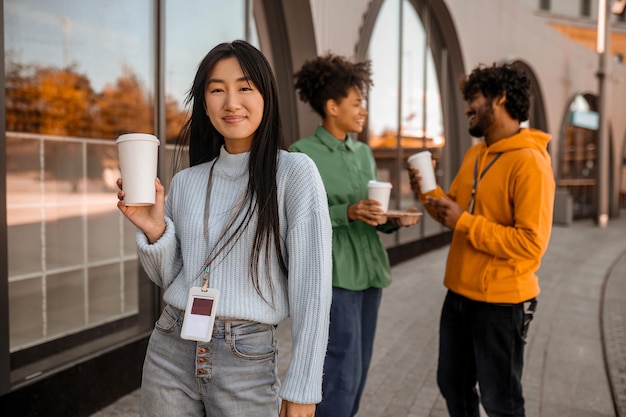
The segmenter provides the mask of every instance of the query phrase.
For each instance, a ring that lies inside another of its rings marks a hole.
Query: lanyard
[[[223,239],[229,224],[234,218],[245,197],[245,192],[243,192],[232,209],[221,231],[217,241],[215,247],[211,249],[203,266],[202,278],[203,277],[202,291],[206,292],[208,288],[210,276],[209,277],[210,265],[217,255],[218,254],[212,255],[213,251],[219,242]],[[217,162],[217,157],[210,170],[207,186],[203,220],[203,235],[208,248],[209,244],[209,232],[208,228],[210,213],[210,197],[212,189],[212,182],[214,169]]]
[[[492,160],[483,170],[480,174],[480,178],[478,175],[478,167],[479,157],[476,158],[475,163],[473,175],[473,182],[471,194],[471,199],[469,207],[469,213],[473,214],[475,195],[478,184],[478,182],[482,179],[485,174],[502,154],[503,153],[498,153]]]

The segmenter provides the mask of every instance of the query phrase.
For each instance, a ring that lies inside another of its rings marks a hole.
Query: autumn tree
[[[153,102],[152,98],[141,84],[138,78],[129,68],[125,67],[122,74],[113,85],[106,85],[96,100],[97,104],[98,114],[96,121],[96,125],[103,138],[116,138],[121,134],[132,132],[154,133]]]

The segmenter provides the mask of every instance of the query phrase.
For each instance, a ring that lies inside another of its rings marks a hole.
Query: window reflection
[[[369,144],[373,150],[382,180],[391,181],[393,185],[390,207],[405,209],[419,204],[411,190],[405,167],[408,156],[424,149],[430,150],[438,164],[442,164],[445,139],[438,79],[424,26],[417,12],[408,0],[386,0],[382,7],[375,25],[369,50],[373,72],[374,84],[369,93]],[[414,240],[426,235],[438,233],[440,229],[439,225],[424,215],[421,226],[399,230],[400,241]],[[382,236],[387,246],[395,244],[393,236]],[[403,50],[399,52],[400,38],[399,30],[388,29],[401,27]],[[439,169],[438,182],[442,180]],[[400,66],[402,79],[399,84]]]
[[[154,70],[151,43],[153,20],[151,2],[136,0],[112,0],[92,3],[73,0],[51,2],[44,0],[30,0],[24,1],[8,0],[4,2],[5,13],[6,116],[7,130],[12,131],[81,137],[114,139],[121,133],[132,131],[153,132],[153,100]]]
[[[10,344],[11,352],[17,351],[138,313],[138,269],[134,241],[135,229],[124,221],[115,204],[116,180],[119,176],[115,140],[120,133],[135,132],[154,133],[154,89],[156,73],[154,59],[154,3],[144,0],[109,0],[100,2],[29,0],[5,0],[4,4],[5,30],[7,197]]]
[[[166,2],[165,71],[166,111],[166,140],[169,144],[174,142],[188,115],[185,106],[185,99],[190,88],[199,63],[202,59],[213,47],[222,42],[229,42],[233,40],[246,38],[246,26],[254,28],[253,22],[246,22],[246,9],[251,7],[251,0],[238,0],[226,2],[219,0],[193,0],[185,3],[184,7],[175,2]],[[247,41],[258,47],[258,38],[255,30],[251,30]],[[210,30],[207,30],[207,22],[210,22]],[[198,22],[198,24],[189,24],[189,22]]]
[[[5,0],[3,4],[5,21],[6,165],[8,241],[10,348],[25,364],[46,358],[30,358],[28,348],[80,333],[71,343],[80,343],[82,332],[109,322],[138,323],[121,319],[141,315],[141,323],[153,324],[153,319],[145,320],[152,312],[143,303],[153,302],[147,294],[140,294],[139,265],[136,254],[135,227],[117,211],[115,195],[119,173],[115,140],[121,133],[136,132],[155,133],[156,73],[164,70],[166,141],[173,142],[186,116],[184,99],[200,60],[217,43],[245,38],[258,47],[258,40],[251,12],[252,0],[223,1],[191,0],[182,5],[165,1],[165,68],[156,68],[156,2],[145,0],[108,0],[93,2],[78,0]],[[171,168],[172,145],[162,147],[166,168]],[[147,329],[136,327],[138,333]]]
[[[595,104],[595,98],[578,94],[574,99],[568,110],[565,132],[560,148],[560,154],[559,173],[557,183],[559,187],[568,189],[572,197],[573,205],[573,216],[577,218],[592,217],[595,213],[595,205],[597,189],[597,132],[598,114],[592,109]]]

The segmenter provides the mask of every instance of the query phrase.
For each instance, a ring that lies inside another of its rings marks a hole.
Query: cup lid
[[[432,157],[432,153],[429,151],[423,151],[416,153],[408,157],[407,161],[409,161],[416,158],[425,157]]]
[[[392,184],[388,182],[383,182],[374,180],[370,180],[368,183],[368,187],[370,186],[374,187],[387,188],[392,188]]]
[[[160,144],[160,142],[157,137],[151,134],[139,133],[127,133],[129,134],[124,134],[120,135],[116,141],[116,144],[119,144],[120,142],[132,140],[139,140],[155,142],[156,144]]]

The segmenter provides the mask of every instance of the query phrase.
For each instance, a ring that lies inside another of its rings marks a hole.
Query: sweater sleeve
[[[288,292],[293,341],[292,357],[280,393],[280,397],[296,403],[309,404],[321,402],[322,394],[321,390],[323,367],[328,340],[330,307],[332,296],[332,230],[324,188],[320,175],[312,161],[306,156],[307,163],[289,174],[288,194],[285,201],[289,225],[286,243],[288,254]]]
[[[174,198],[170,197],[175,193],[175,183],[173,180],[170,195],[166,200],[165,209],[165,218],[166,228],[164,234],[154,243],[150,244],[144,233],[140,231],[137,232],[136,239],[138,254],[141,263],[148,277],[157,285],[162,288],[167,289],[171,284],[182,269],[182,262],[181,249],[176,234],[174,222],[172,219],[173,204]]]

